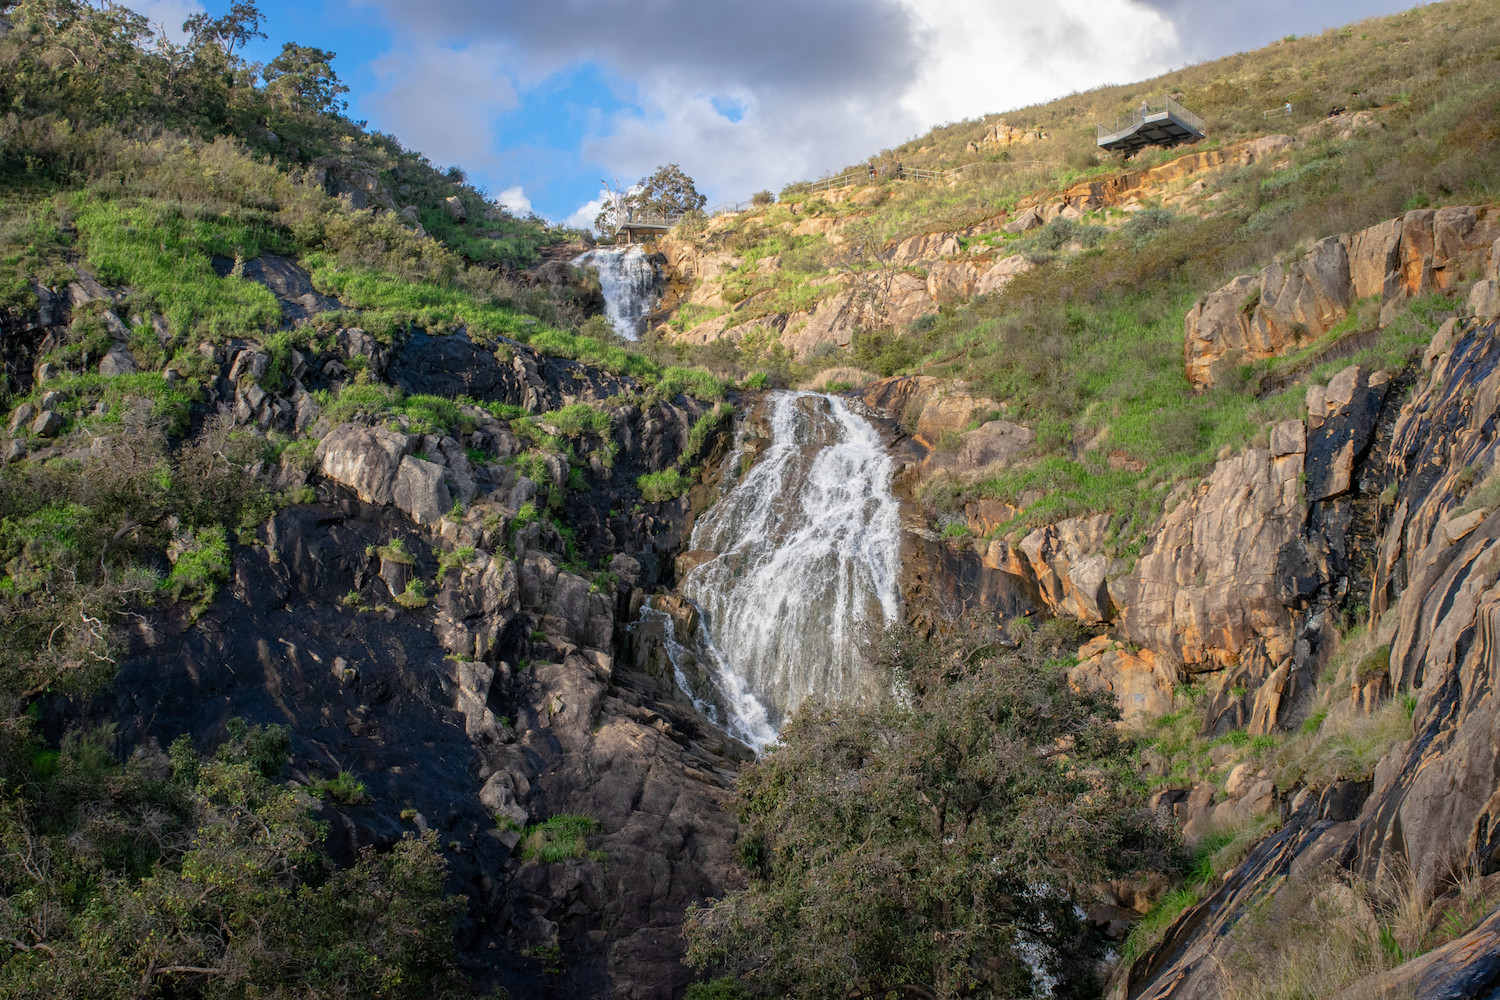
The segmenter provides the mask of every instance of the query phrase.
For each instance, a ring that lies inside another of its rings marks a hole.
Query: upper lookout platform
[[[1098,125],[1097,145],[1102,149],[1131,153],[1150,145],[1168,147],[1201,139],[1206,135],[1206,125],[1202,119],[1171,98],[1167,97],[1159,101],[1145,101],[1139,108],[1110,126]]]

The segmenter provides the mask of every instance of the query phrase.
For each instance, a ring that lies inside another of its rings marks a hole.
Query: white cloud
[[[144,16],[157,31],[173,41],[180,44],[188,39],[181,29],[183,22],[193,14],[204,12],[204,6],[197,0],[131,0],[126,6]]]
[[[439,165],[461,165],[471,169],[492,160],[499,140],[494,117],[517,105],[517,95],[503,68],[502,47],[493,43],[478,43],[467,47],[426,46],[389,52],[374,62],[371,67],[382,88],[362,102],[381,116],[387,127],[407,146],[421,151]]]
[[[902,0],[925,31],[927,54],[919,76],[902,95],[901,104],[926,125],[959,120],[1027,105],[1111,82],[1126,82],[1155,75],[1167,69],[1179,44],[1177,30],[1165,16],[1125,0],[1055,0],[1045,5],[1026,2],[983,0],[948,0],[940,7],[918,0]]]
[[[532,212],[533,208],[530,199],[526,197],[522,186],[516,185],[503,190],[495,197],[495,201],[514,215],[525,216]]]
[[[638,108],[606,118],[584,144],[585,159],[606,164],[624,176],[640,176],[664,161],[678,161],[713,201],[741,200],[764,186],[772,189],[853,163],[939,123],[1001,111],[1075,90],[1152,75],[1167,69],[1178,41],[1174,27],[1162,14],[1123,0],[1059,0],[1045,7],[1021,0],[947,0],[940,7],[925,0],[899,0],[910,16],[909,42],[919,53],[913,74],[902,74],[903,60],[893,60],[890,77],[870,74],[855,86],[816,88],[763,86],[722,94],[693,87],[693,81],[662,68],[639,80]],[[744,113],[734,122],[719,111],[727,99]]]
[[[1193,58],[1213,56],[1236,38],[1284,33],[1283,21],[1344,20],[1409,0],[1330,0],[1327,6],[1299,0],[1264,0],[1259,4],[1176,0],[919,0],[651,0],[633,6],[614,0],[429,0],[419,5],[397,0],[353,0],[400,27],[402,46],[375,64],[385,89],[371,103],[386,127],[433,158],[483,171],[501,164],[534,192],[546,192],[556,176],[611,176],[628,183],[666,162],[679,163],[713,204],[839,169],[942,123],[1000,112],[1101,85],[1149,78]],[[590,67],[611,86],[614,110],[558,108],[587,122],[579,148],[524,148],[497,133],[497,114],[520,104],[546,106],[550,85],[578,67]],[[587,226],[601,203],[595,198],[569,215],[568,222]]]
[[[563,221],[564,225],[580,229],[591,230],[598,214],[610,197],[610,192],[606,189],[601,189],[597,197],[581,205]]]

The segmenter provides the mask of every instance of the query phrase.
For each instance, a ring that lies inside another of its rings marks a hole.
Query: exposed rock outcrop
[[[1391,748],[1367,785],[1336,782],[1324,790],[1306,789],[1284,801],[1281,830],[1257,847],[1214,893],[1179,917],[1162,941],[1132,966],[1125,992],[1130,998],[1193,998],[1217,995],[1220,951],[1233,943],[1225,934],[1246,912],[1277,892],[1284,876],[1310,873],[1326,863],[1380,881],[1411,879],[1417,900],[1430,901],[1448,891],[1463,872],[1483,878],[1500,869],[1500,757],[1500,705],[1494,704],[1494,612],[1500,605],[1500,514],[1493,489],[1479,489],[1498,457],[1492,429],[1500,410],[1500,332],[1494,324],[1448,325],[1426,357],[1431,370],[1398,413],[1388,436],[1376,435],[1382,451],[1361,462],[1357,443],[1352,476],[1316,474],[1314,437],[1340,421],[1325,408],[1319,427],[1315,408],[1308,426],[1309,495],[1350,482],[1356,491],[1389,480],[1395,494],[1383,505],[1373,555],[1370,606],[1397,615],[1383,690],[1414,697],[1413,738]],[[1486,996],[1500,978],[1494,958],[1496,915],[1492,912],[1455,941],[1344,992],[1350,997],[1401,989],[1419,996]],[[1325,518],[1320,529],[1331,553],[1348,556],[1352,533],[1339,540]],[[1382,466],[1381,478],[1370,482],[1360,466]],[[1318,526],[1318,506],[1334,503],[1314,500],[1309,525]]]
[[[1185,369],[1190,382],[1201,389],[1215,384],[1214,366],[1222,360],[1250,361],[1282,355],[1310,344],[1345,320],[1357,301],[1379,295],[1382,323],[1388,322],[1400,306],[1413,297],[1432,292],[1452,293],[1466,271],[1490,264],[1492,246],[1500,236],[1500,211],[1493,207],[1421,209],[1350,235],[1323,239],[1295,262],[1273,262],[1258,274],[1240,276],[1198,302],[1185,316]],[[1485,306],[1481,292],[1477,305]]]

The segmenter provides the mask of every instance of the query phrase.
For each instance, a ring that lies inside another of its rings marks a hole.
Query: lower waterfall
[[[582,254],[572,260],[574,267],[596,267],[605,303],[605,314],[618,334],[627,340],[638,340],[643,331],[645,318],[660,300],[663,291],[664,279],[659,267],[639,246],[603,247]]]
[[[784,391],[769,397],[770,443],[758,461],[736,481],[729,481],[743,459],[743,444],[730,456],[726,493],[695,525],[690,548],[715,554],[686,573],[679,589],[703,614],[696,659],[711,673],[728,731],[758,749],[773,741],[781,724],[810,696],[844,704],[887,695],[890,679],[874,676],[862,659],[859,640],[867,626],[894,621],[901,610],[898,586],[900,525],[898,505],[890,489],[894,466],[875,428],[838,397]]]

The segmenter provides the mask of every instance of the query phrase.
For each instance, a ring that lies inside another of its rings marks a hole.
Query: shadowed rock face
[[[292,780],[306,782],[347,769],[367,785],[369,804],[324,804],[333,855],[351,861],[362,847],[388,848],[405,834],[436,829],[452,870],[451,888],[469,900],[457,937],[461,960],[484,988],[503,984],[517,1000],[597,995],[667,999],[678,995],[692,976],[682,964],[681,918],[687,905],[734,887],[737,821],[725,807],[745,750],[699,716],[649,642],[635,640],[628,628],[648,591],[670,582],[673,563],[691,528],[691,501],[642,504],[636,477],[674,463],[705,406],[680,396],[676,401],[611,406],[614,464],[590,469],[587,490],[567,489],[568,463],[544,459],[537,484],[503,461],[521,449],[505,425],[473,406],[463,410],[475,429],[463,438],[407,433],[367,417],[330,427],[312,410],[308,422],[322,439],[310,478],[285,469],[286,486],[315,486],[318,502],[285,508],[260,529],[258,543],[235,548],[232,581],[195,621],[176,605],[133,619],[114,685],[86,703],[54,703],[46,717],[54,733],[79,722],[116,722],[122,752],[152,740],[163,746],[186,732],[204,749],[222,741],[229,718],[287,726],[292,738]],[[345,330],[333,357],[299,359],[291,393],[310,400],[299,379],[335,378],[341,359],[359,355],[412,392],[463,393],[544,413],[575,400],[604,400],[636,390],[628,380],[507,344],[503,361],[463,337],[415,337],[388,352],[360,330]],[[587,857],[548,864],[520,859],[515,829],[560,814],[583,814],[596,821]],[[261,354],[253,345],[234,345],[214,358],[238,377],[221,379],[207,398],[249,422],[283,402],[257,387]],[[550,521],[515,527],[515,512],[540,486],[559,490],[562,520],[601,577],[582,570]],[[426,583],[428,601],[410,609],[395,601],[413,580]],[[546,958],[556,948],[563,972],[549,973]]]

